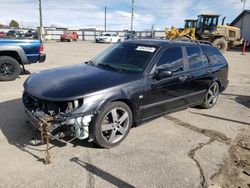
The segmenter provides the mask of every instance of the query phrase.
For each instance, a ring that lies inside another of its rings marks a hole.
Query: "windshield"
[[[197,26],[200,27],[206,26],[215,27],[218,25],[218,17],[210,17],[206,16],[202,17],[204,16],[199,16]]]
[[[126,71],[139,72],[143,72],[146,68],[151,59],[156,52],[157,51],[157,47],[134,44],[124,43],[120,43],[112,46],[97,56],[93,59],[92,58],[92,63],[97,66],[103,66],[111,67],[122,70]]]
[[[184,28],[196,28],[196,22],[198,21],[192,20],[185,20],[185,24]]]

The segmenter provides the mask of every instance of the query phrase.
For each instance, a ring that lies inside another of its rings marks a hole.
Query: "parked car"
[[[6,33],[4,32],[0,32],[0,38],[4,38],[6,35]]]
[[[24,38],[24,34],[23,31],[13,30],[9,30],[6,35],[7,38],[14,38],[19,39]]]
[[[137,35],[135,31],[126,31],[124,35],[124,40],[136,39],[137,37]]]
[[[96,42],[99,43],[116,43],[121,41],[121,38],[115,34],[109,33],[104,33],[96,37]]]
[[[117,145],[125,139],[129,132],[132,125],[137,125],[142,122],[162,115],[168,113],[199,105],[205,108],[211,108],[216,104],[219,93],[225,90],[228,84],[228,65],[226,60],[219,50],[215,47],[209,44],[203,44],[198,42],[184,41],[152,40],[130,40],[113,45],[87,63],[48,70],[33,74],[25,81],[23,99],[25,110],[35,127],[39,128],[39,122],[49,120],[50,139],[61,139],[66,135],[75,137],[81,140],[89,138],[99,145],[106,148],[110,148]]]
[[[13,39],[0,39],[0,81],[6,81],[15,80],[19,75],[21,71],[21,67],[22,67],[24,72],[25,72],[25,65],[39,62],[40,63],[44,62],[46,58],[44,51],[43,45],[40,40],[35,40]]]
[[[24,35],[24,38],[29,39],[38,39],[38,32],[35,30],[31,30],[27,31]]]
[[[72,42],[73,41],[77,41],[78,39],[78,34],[76,32],[66,31],[65,30],[64,34],[61,35],[60,39],[62,42],[65,41]]]

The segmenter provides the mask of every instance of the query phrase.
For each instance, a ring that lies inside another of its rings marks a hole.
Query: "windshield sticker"
[[[155,48],[153,47],[139,46],[136,48],[136,50],[141,51],[149,52],[153,53],[155,50]]]

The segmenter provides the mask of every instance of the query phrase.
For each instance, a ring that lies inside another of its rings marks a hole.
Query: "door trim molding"
[[[144,110],[155,106],[161,105],[167,103],[173,102],[177,100],[184,99],[182,98],[186,98],[196,95],[201,94],[206,92],[208,90],[203,90],[196,92],[185,95],[171,99],[166,100],[158,102],[153,103],[151,104],[145,105],[140,107],[140,110]]]

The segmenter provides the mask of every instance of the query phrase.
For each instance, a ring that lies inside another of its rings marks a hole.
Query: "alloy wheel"
[[[216,102],[218,98],[219,91],[219,87],[217,83],[213,83],[210,87],[208,91],[206,96],[206,100],[209,106],[213,106]]]
[[[9,76],[13,74],[14,72],[14,68],[12,64],[6,63],[4,63],[0,65],[0,74],[2,74],[4,76]]]
[[[109,111],[105,117],[102,122],[101,129],[101,131],[102,135],[107,142],[111,143],[115,143],[121,140],[126,134],[128,130],[129,126],[129,117],[128,113],[125,109],[121,108],[115,108],[110,111]]]

